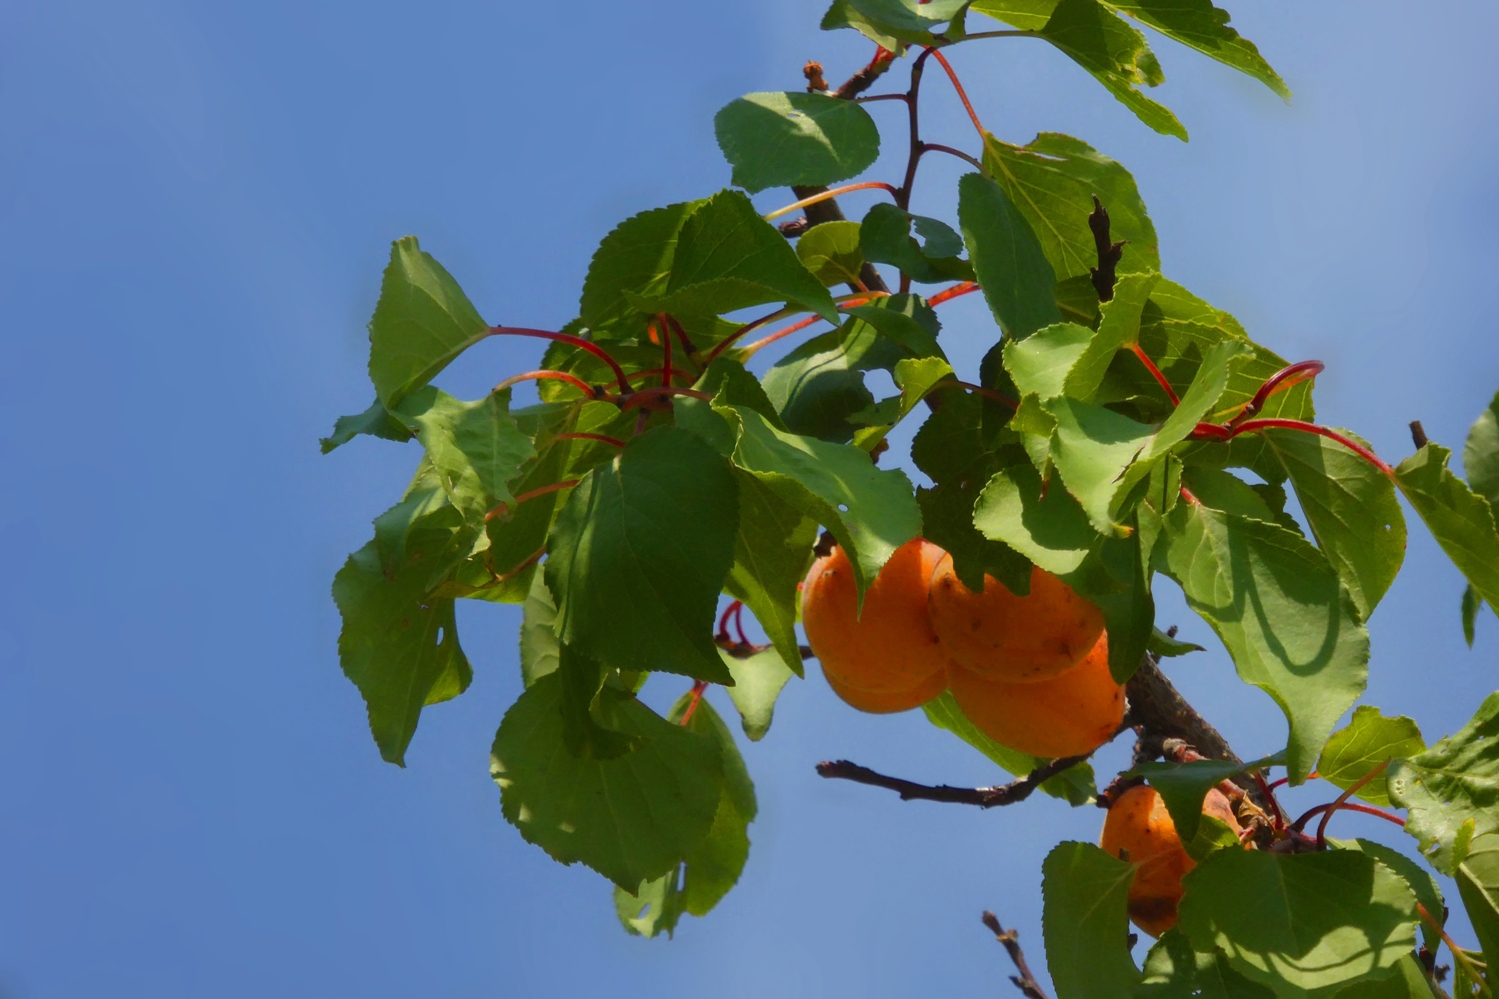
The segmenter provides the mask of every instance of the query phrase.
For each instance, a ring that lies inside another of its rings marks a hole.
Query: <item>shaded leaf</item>
[[[376,399],[364,413],[339,417],[330,437],[320,439],[321,453],[326,454],[358,435],[365,434],[388,440],[403,442],[410,440],[412,435],[408,429],[388,411],[380,400]]]
[[[745,658],[740,658],[723,652],[724,662],[734,680],[734,685],[726,689],[740,715],[743,729],[750,741],[759,741],[767,733],[772,721],[774,706],[785,683],[795,674],[774,648],[764,648]]]
[[[1403,878],[1412,889],[1418,902],[1425,906],[1428,912],[1440,919],[1446,908],[1441,891],[1435,879],[1426,868],[1397,851],[1385,845],[1362,838],[1346,841],[1329,840],[1336,848],[1357,850],[1366,854],[1388,867]],[[1417,924],[1425,946],[1434,953],[1441,943],[1440,935],[1423,920]]]
[[[797,240],[796,252],[803,265],[826,285],[860,282],[860,271],[864,262],[859,247],[860,223],[845,221],[824,222],[810,229]]]
[[[865,260],[892,265],[914,281],[924,283],[973,279],[973,272],[969,263],[958,256],[963,250],[963,239],[947,224],[936,219],[913,215],[892,204],[882,202],[874,205],[864,217],[860,231],[860,251]],[[912,227],[924,243],[911,236]]]
[[[1470,429],[1463,452],[1463,465],[1471,489],[1489,501],[1491,507],[1499,507],[1499,394],[1496,395]]]
[[[973,523],[989,539],[1003,542],[1043,569],[1057,575],[1066,575],[1079,569],[1101,536],[1090,525],[1087,515],[1066,490],[1054,488],[1043,491],[1040,475],[1031,464],[1012,465],[995,474],[984,488],[974,509]]]
[[[1490,832],[1473,838],[1467,855],[1458,866],[1455,876],[1463,903],[1490,969],[1486,974],[1491,986],[1495,979],[1494,966],[1499,950],[1499,834]]]
[[[723,791],[713,823],[704,839],[684,854],[683,898],[686,910],[694,916],[705,916],[736,883],[747,859],[749,848],[747,826],[756,817],[758,808],[754,788],[732,734],[717,712],[706,699],[700,699],[685,727],[690,731],[713,739],[723,763]],[[692,698],[685,693],[669,713],[668,720],[679,725]]]
[[[379,400],[388,407],[395,406],[407,394],[423,386],[461,352],[488,335],[489,328],[451,276],[434,258],[419,249],[417,238],[409,236],[393,242],[390,261],[383,275],[380,297],[368,328],[371,346],[369,372]]]
[[[556,673],[538,678],[508,710],[496,734],[491,753],[491,775],[500,787],[504,816],[531,842],[565,865],[580,861],[630,892],[676,868],[683,855],[703,841],[716,815],[724,783],[723,763],[716,740],[665,722],[632,696],[605,686],[600,699],[600,714],[610,729],[641,740],[640,749],[610,759],[574,758],[564,747],[561,677]]]
[[[922,706],[927,719],[935,726],[950,732],[973,747],[1011,775],[1022,777],[1050,761],[1025,754],[998,743],[978,729],[962,712],[950,691],[945,691]],[[1080,763],[1042,782],[1038,789],[1053,797],[1059,798],[1076,807],[1095,802],[1097,792],[1092,764]]]
[[[1159,64],[1142,34],[1095,0],[1060,0],[1040,34],[1086,70],[1144,123],[1157,132],[1186,140],[1188,133],[1171,111],[1143,94],[1138,88],[1142,86],[1155,87],[1165,80]]]
[[[1416,897],[1403,878],[1371,857],[1349,850],[1290,855],[1244,850],[1223,850],[1212,853],[1185,876],[1178,925],[1198,951],[1222,950],[1239,973],[1273,987],[1280,997],[1297,997],[1366,979],[1382,979],[1415,945]]]
[[[816,93],[770,92],[749,94],[729,103],[716,114],[714,122],[718,145],[733,168],[732,182],[752,193],[779,186],[832,184],[859,174],[875,162],[880,148],[879,130],[868,113],[859,103]]]
[[[486,513],[500,503],[513,504],[515,499],[507,485],[536,454],[535,449],[508,412],[509,392],[492,393],[474,402],[463,402],[429,385],[408,395],[393,411],[418,438],[449,499],[472,523],[481,524]]]
[[[1176,639],[1155,629],[1148,644],[1148,649],[1152,654],[1163,657],[1175,657],[1196,651],[1207,651],[1202,646]]]
[[[1499,532],[1496,528],[1494,513],[1488,502],[1447,468],[1450,451],[1434,443],[1429,443],[1395,468],[1396,482],[1445,552],[1481,597],[1499,614]]]
[[[1033,230],[996,182],[975,172],[965,175],[959,182],[959,218],[970,252],[974,272],[997,323],[1010,338],[1023,339],[1040,328],[1063,321],[1053,293],[1056,276]]]
[[[857,30],[872,42],[897,55],[903,54],[905,48],[903,36],[910,37],[910,33],[900,32],[867,17],[854,8],[848,0],[834,0],[820,23],[821,30],[835,30],[841,28],[852,28]],[[919,39],[919,43],[929,43],[930,33],[921,32],[927,37]]]
[[[751,610],[765,631],[786,667],[801,675],[802,663],[794,627],[797,616],[798,588],[810,564],[819,524],[753,474],[736,468],[735,475],[739,485],[739,517],[732,565],[724,587]]]
[[[1242,774],[1284,764],[1284,752],[1246,763],[1234,763],[1216,760],[1197,760],[1181,763],[1160,761],[1143,763],[1125,775],[1145,777],[1160,795],[1169,812],[1178,835],[1185,842],[1196,837],[1202,814],[1203,804],[1208,792],[1221,782]]]
[[[1412,719],[1402,716],[1387,719],[1375,706],[1363,705],[1356,708],[1348,726],[1334,733],[1323,748],[1317,767],[1318,776],[1345,790],[1383,763],[1420,754],[1427,748],[1418,727]],[[1387,786],[1388,774],[1381,774],[1362,786],[1355,796],[1376,805],[1390,805]]]
[[[1441,872],[1452,875],[1456,861],[1454,846],[1462,826],[1471,821],[1472,838],[1499,831],[1499,692],[1489,695],[1466,726],[1419,754],[1393,763],[1388,773],[1388,792],[1391,803],[1408,810],[1405,830],[1418,839],[1423,855]]]
[[[659,427],[631,440],[617,459],[594,470],[570,495],[549,538],[545,577],[558,606],[556,629],[560,640],[611,668],[640,671],[663,670],[720,682],[731,682],[711,638],[717,599],[732,563],[738,514],[737,483],[725,460],[697,435],[672,427]],[[634,879],[633,886],[655,874]]]
[[[1233,969],[1224,955],[1215,951],[1204,953],[1194,951],[1188,938],[1177,928],[1166,932],[1148,952],[1144,965],[1142,982],[1134,987],[1133,994],[1138,999],[1274,999],[1275,993],[1270,988],[1245,978]]]
[[[645,320],[624,297],[625,290],[649,298],[664,294],[675,255],[679,233],[687,217],[704,203],[694,201],[674,204],[640,213],[621,223],[602,240],[591,260],[580,299],[579,314],[582,322],[595,336],[626,319],[635,320],[627,327],[607,336],[643,333]]]
[[[1290,728],[1286,758],[1292,783],[1304,782],[1339,716],[1361,695],[1367,679],[1368,635],[1327,560],[1298,535],[1278,526],[1181,502],[1165,519],[1167,530],[1156,552],[1157,566],[1180,584],[1191,608],[1206,620],[1226,645],[1241,679],[1266,691],[1286,715]]]
[[[1414,954],[1407,954],[1396,963],[1394,972],[1383,979],[1364,981],[1337,992],[1336,999],[1437,999],[1423,968]]]
[[[555,633],[556,606],[541,574],[537,573],[533,576],[530,588],[523,605],[521,626],[519,632],[519,657],[524,686],[530,687],[536,680],[557,670],[559,665],[560,646]]]
[[[1051,973],[1057,999],[1095,999],[1099,997],[1127,995],[1141,977],[1128,949],[1127,895],[1137,866],[1114,858],[1092,843],[1062,842],[1052,849],[1043,864],[1043,929],[1048,968]]]

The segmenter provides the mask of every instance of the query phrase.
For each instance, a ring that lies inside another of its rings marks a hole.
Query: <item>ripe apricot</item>
[[[1131,920],[1146,933],[1158,938],[1176,923],[1178,905],[1183,894],[1182,879],[1196,864],[1183,846],[1161,796],[1152,787],[1141,785],[1126,790],[1108,811],[1100,842],[1101,848],[1117,858],[1123,850],[1129,862],[1138,864],[1128,895],[1128,911]],[[1213,788],[1204,801],[1204,814],[1220,819],[1237,832],[1240,826],[1225,795]]]
[[[946,656],[940,646],[928,616],[927,587],[935,564],[946,553],[919,537],[898,548],[866,591],[862,614],[857,613],[857,595],[851,564],[841,548],[814,563],[803,586],[803,623],[809,643],[835,690],[848,702],[867,711],[893,711],[915,706],[940,692],[945,682]],[[898,704],[905,707],[872,706]]]
[[[1091,652],[1077,666],[1049,679],[1028,683],[1009,683],[987,679],[955,662],[948,664],[948,685],[963,713],[983,732],[1002,744],[1037,757],[1055,758],[1089,753],[1110,738],[1122,723],[1125,691],[1109,674],[1107,634],[1099,635]]]
[[[1030,594],[1019,598],[992,576],[986,576],[983,593],[973,593],[956,576],[950,556],[939,563],[930,582],[931,620],[937,634],[953,659],[966,668],[988,679],[1012,683],[1033,682],[1052,678],[1076,665],[1091,651],[1105,625],[1101,612],[1055,576],[1033,566]]]
[[[872,713],[895,713],[918,707],[942,693],[946,685],[945,676],[940,673],[932,676],[920,686],[896,693],[873,693],[846,686],[831,672],[824,667],[824,676],[832,690],[846,703],[861,711]]]

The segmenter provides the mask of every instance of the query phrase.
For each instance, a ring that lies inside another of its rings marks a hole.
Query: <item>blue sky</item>
[[[12,484],[0,497],[0,797],[0,997],[445,996],[891,996],[994,993],[1008,968],[976,917],[993,908],[1041,963],[1039,861],[1058,838],[1096,839],[1102,814],[1043,801],[983,814],[818,780],[811,764],[839,756],[929,782],[990,783],[999,777],[981,757],[911,714],[881,719],[846,710],[816,677],[787,691],[768,738],[744,749],[762,801],[745,879],[707,920],[685,920],[674,941],[627,938],[598,875],[556,865],[504,823],[485,765],[493,729],[519,690],[513,608],[464,606],[459,625],[477,677],[466,696],[426,713],[403,771],[379,762],[355,691],[338,672],[329,578],[410,475],[414,448],[364,440],[322,458],[315,443],[339,414],[366,406],[365,328],[390,240],[411,232],[454,273],[489,321],[554,328],[570,319],[593,245],[626,215],[721,188],[730,173],[712,141],[712,112],[744,91],[798,88],[802,61],[819,57],[839,80],[869,56],[862,40],[816,32],[820,3],[521,4],[14,0],[0,8],[0,392],[0,458]],[[1436,17],[1384,0],[1349,8],[1275,0],[1232,11],[1297,94],[1289,107],[1262,87],[1164,40],[1156,45],[1169,79],[1156,93],[1193,132],[1190,145],[1151,133],[1059,54],[1027,41],[976,43],[953,55],[986,126],[1017,142],[1043,129],[1072,132],[1132,168],[1153,214],[1167,274],[1242,319],[1254,336],[1289,357],[1326,360],[1318,394],[1322,419],[1357,430],[1392,460],[1409,453],[1408,420],[1455,448],[1499,383],[1492,313],[1499,66],[1489,51],[1499,11],[1481,0],[1451,0]],[[1375,616],[1370,703],[1415,716],[1430,740],[1459,726],[1499,680],[1499,620],[1484,616],[1472,652],[1458,634],[1456,573],[1414,523],[1405,570]],[[1205,626],[1168,595],[1159,613],[1215,650],[1171,663],[1171,675],[1247,756],[1279,747],[1285,727],[1266,696],[1237,682]],[[537,360],[539,348],[512,340],[479,346],[439,382],[469,398]],[[975,296],[944,307],[944,343],[968,371],[996,334]],[[972,132],[941,79],[932,78],[926,115],[933,137],[971,148]],[[915,207],[950,218],[959,164],[931,159]],[[1338,827],[1406,845],[1377,822],[1339,816]],[[657,677],[647,695],[668,703],[682,684]]]

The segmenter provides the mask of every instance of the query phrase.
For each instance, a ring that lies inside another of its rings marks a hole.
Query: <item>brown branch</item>
[[[1092,282],[1101,303],[1112,300],[1116,276],[1116,268],[1127,240],[1110,241],[1110,217],[1097,196],[1093,194],[1094,211],[1088,217],[1089,226],[1094,236],[1098,259],[1098,267],[1091,269]]]
[[[865,91],[882,75],[891,67],[895,55],[881,47],[870,63],[854,74],[830,96],[846,100],[855,98]]]
[[[1420,420],[1410,422],[1409,426],[1413,442],[1415,446],[1418,450],[1426,445],[1429,441]]]
[[[974,805],[985,809],[1017,803],[1030,796],[1042,782],[1087,759],[1086,754],[1053,760],[1007,785],[977,788],[963,788],[944,785],[930,786],[887,776],[846,760],[823,762],[816,765],[816,771],[821,777],[843,779],[896,791],[902,800],[923,800]]]
[[[1014,929],[1004,930],[993,912],[983,911],[982,922],[1005,948],[1011,960],[1020,974],[1009,978],[1027,999],[1049,999],[1036,981],[1030,970],[1018,941],[1018,933]]]
[[[1223,736],[1186,701],[1161,671],[1153,657],[1146,655],[1126,686],[1130,722],[1142,733],[1142,742],[1147,738],[1162,740],[1169,738],[1181,739],[1205,758],[1239,763],[1243,762],[1233,751]]]

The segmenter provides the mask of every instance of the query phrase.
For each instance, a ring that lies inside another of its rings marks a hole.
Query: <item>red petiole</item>
[[[596,441],[623,448],[626,442],[610,436],[588,432],[569,432],[555,435],[555,440],[583,439]]]
[[[577,388],[590,398],[598,398],[595,389],[570,373],[551,370],[537,370],[516,375],[506,379],[495,386],[491,391],[497,393],[520,382],[530,380],[558,380],[566,382]]]
[[[1137,343],[1130,347],[1133,354],[1139,359],[1163,390],[1172,403],[1173,407],[1179,405],[1180,401],[1173,388],[1155,363],[1143,350]]]
[[[691,693],[691,698],[680,722],[683,727],[687,726],[696,710],[708,685],[707,681],[699,680],[694,683]]]
[[[575,335],[525,328],[497,327],[490,328],[489,336],[526,336],[545,339],[568,344],[587,351],[606,363],[614,372],[621,392],[629,392],[628,378],[622,368],[610,354],[594,343]]]
[[[495,518],[508,516],[510,510],[528,500],[546,494],[575,486],[582,480],[572,479],[550,484],[521,494],[515,498],[514,504],[501,503],[486,513],[484,519],[487,522]]]

